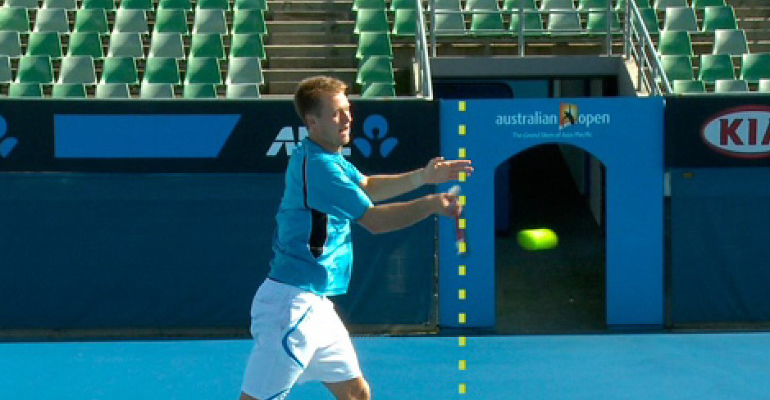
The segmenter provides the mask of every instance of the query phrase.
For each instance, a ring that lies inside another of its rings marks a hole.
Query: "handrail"
[[[433,98],[430,64],[426,34],[425,29],[425,22],[423,13],[422,0],[414,0],[417,4],[415,42],[415,60],[417,68],[417,93],[428,100]]]
[[[626,27],[627,31],[624,38],[624,55],[626,59],[632,56],[638,68],[638,84],[643,85],[650,94],[656,96],[667,93],[673,92],[671,83],[663,68],[655,46],[648,30],[645,24],[635,0],[628,0],[626,12]],[[660,85],[664,89],[662,92]]]

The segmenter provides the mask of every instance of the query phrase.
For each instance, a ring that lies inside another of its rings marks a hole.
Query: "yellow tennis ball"
[[[558,245],[558,237],[551,229],[543,228],[537,229],[528,229],[522,230],[518,233],[517,238],[519,245],[524,249],[530,251],[536,251],[552,249]]]

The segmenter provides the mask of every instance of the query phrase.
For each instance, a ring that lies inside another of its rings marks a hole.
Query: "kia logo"
[[[770,106],[750,105],[724,110],[709,119],[702,127],[701,133],[704,141],[712,148],[720,153],[731,157],[744,158],[755,158],[770,157]]]

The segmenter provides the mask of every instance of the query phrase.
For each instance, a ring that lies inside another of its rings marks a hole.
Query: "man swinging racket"
[[[273,244],[274,255],[268,277],[255,294],[251,312],[254,347],[248,359],[240,400],[283,400],[295,384],[310,381],[322,381],[337,400],[370,400],[370,387],[363,377],[350,337],[327,296],[346,294],[352,270],[352,253],[350,221],[354,221],[376,235],[405,228],[435,214],[456,218],[462,211],[456,192],[431,194],[410,201],[373,204],[414,190],[425,184],[437,184],[457,179],[460,173],[471,174],[473,169],[469,160],[448,161],[435,157],[423,168],[401,174],[365,176],[341,155],[341,149],[350,141],[351,115],[345,83],[331,77],[317,76],[301,81],[293,98],[296,109],[310,133],[292,153],[286,173],[284,194],[277,215],[277,227]]]

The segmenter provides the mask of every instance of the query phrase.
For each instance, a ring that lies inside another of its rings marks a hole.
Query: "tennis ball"
[[[552,230],[545,228],[541,228],[537,229],[525,229],[518,232],[517,241],[522,248],[529,251],[535,251],[552,249],[558,245],[558,237]]]

